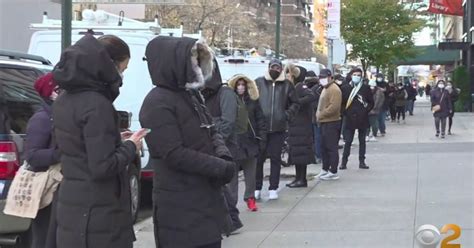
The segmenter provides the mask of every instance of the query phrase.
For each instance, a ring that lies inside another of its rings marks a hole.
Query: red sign
[[[464,10],[463,12],[462,0],[430,0],[429,12],[439,14],[452,15],[463,16]]]

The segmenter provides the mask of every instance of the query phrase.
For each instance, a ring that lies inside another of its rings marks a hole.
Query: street
[[[407,116],[407,124],[399,124],[387,122],[387,136],[378,138],[378,142],[370,142],[367,146],[367,162],[370,170],[358,170],[357,158],[358,146],[354,143],[347,171],[340,171],[341,180],[337,181],[323,182],[312,178],[320,169],[321,165],[311,165],[308,169],[309,188],[301,189],[290,189],[284,186],[291,179],[290,175],[294,174],[294,167],[283,168],[279,193],[281,198],[273,202],[267,200],[268,192],[263,191],[263,200],[258,203],[259,208],[258,212],[248,212],[241,197],[238,204],[245,227],[237,233],[223,240],[223,247],[332,247],[336,248],[349,247],[417,247],[414,237],[416,229],[423,224],[431,224],[439,228],[446,224],[454,223],[461,227],[461,237],[450,242],[454,244],[458,243],[465,247],[474,247],[474,199],[474,171],[473,167],[474,135],[473,115],[469,113],[456,113],[454,120],[453,135],[443,140],[435,138],[432,114],[429,110],[429,102],[423,98],[416,101],[415,116]],[[135,225],[137,237],[135,248],[154,247],[153,228],[152,220],[148,218]],[[241,182],[239,192],[243,192],[243,182]],[[267,176],[270,169],[266,166]]]

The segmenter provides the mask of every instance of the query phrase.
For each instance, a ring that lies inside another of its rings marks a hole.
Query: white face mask
[[[58,92],[57,94],[54,90],[50,96],[50,100],[55,101],[57,99],[58,95]]]
[[[370,87],[373,91],[375,88],[375,86],[370,86]]]
[[[237,88],[237,92],[239,95],[243,95],[245,93],[246,87],[243,85],[238,85]]]
[[[382,82],[383,80],[383,78],[377,78],[377,82]]]
[[[439,83],[438,88],[442,89],[446,87],[445,86],[444,84],[440,84]]]
[[[340,80],[336,80],[335,82],[337,83],[335,84],[342,85],[342,81]]]
[[[446,88],[447,89],[449,90],[452,89],[452,85],[447,85]]]
[[[359,84],[361,81],[361,76],[353,76],[352,78],[352,82],[356,83],[354,84]]]
[[[318,81],[320,81],[320,83],[323,87],[327,86],[329,82],[328,79],[329,78],[322,78]]]

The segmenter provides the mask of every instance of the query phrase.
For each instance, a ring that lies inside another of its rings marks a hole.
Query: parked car
[[[5,200],[12,181],[17,171],[24,161],[24,142],[26,138],[26,127],[29,119],[36,111],[41,106],[42,100],[33,87],[35,80],[39,77],[49,72],[53,69],[51,62],[40,56],[0,50],[0,247],[9,246],[21,248],[29,247],[31,238],[30,227],[31,222],[30,219],[21,218],[10,216],[3,214],[3,209],[5,205]],[[133,217],[136,221],[140,197],[139,181],[141,167],[139,155],[137,156],[135,163],[129,166],[132,202],[131,203]],[[125,115],[122,110],[120,111],[121,121]],[[126,128],[125,123],[121,127]],[[129,120],[125,120],[124,123],[129,122]]]

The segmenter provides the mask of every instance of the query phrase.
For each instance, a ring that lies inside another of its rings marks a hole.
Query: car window
[[[42,101],[33,86],[36,79],[44,73],[33,69],[4,68],[0,68],[0,133],[7,134],[12,131],[17,134],[24,134],[26,131],[26,126],[29,119],[41,105]]]

